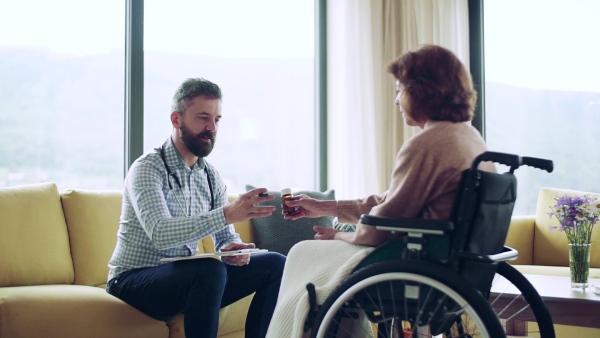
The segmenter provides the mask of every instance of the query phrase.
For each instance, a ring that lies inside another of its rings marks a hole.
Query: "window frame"
[[[144,47],[143,43],[144,33],[144,0],[126,0],[126,8],[125,29],[126,33],[125,46],[125,112],[124,117],[125,131],[124,135],[125,139],[125,155],[123,178],[126,175],[132,163],[143,154],[144,134]],[[315,187],[323,191],[327,189],[327,56],[327,35],[326,12],[327,0],[314,0],[315,16],[315,73],[315,107],[316,155],[316,176]]]
[[[474,117],[471,124],[479,131],[485,141],[485,68],[484,45],[484,14],[483,0],[468,0],[469,36],[469,66],[475,88],[478,93]]]

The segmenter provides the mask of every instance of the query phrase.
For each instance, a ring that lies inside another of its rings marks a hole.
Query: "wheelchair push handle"
[[[553,171],[553,161],[545,159],[530,157],[522,157],[522,165],[525,165],[533,167],[544,170],[550,173]]]
[[[489,161],[499,163],[510,167],[510,171],[511,173],[518,168],[523,165],[534,167],[540,169],[545,170],[549,173],[553,171],[553,162],[550,160],[538,158],[530,157],[521,157],[517,155],[497,152],[492,152],[488,151],[483,153],[476,157],[472,165],[471,169],[476,170],[480,162]]]

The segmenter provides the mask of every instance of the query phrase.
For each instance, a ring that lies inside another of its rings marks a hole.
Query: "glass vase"
[[[571,283],[571,288],[579,288],[584,289],[588,287],[588,279],[590,263],[590,257],[591,245],[588,243],[569,243],[569,250],[570,275]]]

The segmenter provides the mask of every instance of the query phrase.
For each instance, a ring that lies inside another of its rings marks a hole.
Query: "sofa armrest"
[[[505,244],[515,249],[519,252],[518,258],[510,263],[516,265],[529,265],[533,264],[533,250],[535,226],[535,215],[528,215],[526,216],[513,216],[511,220]]]

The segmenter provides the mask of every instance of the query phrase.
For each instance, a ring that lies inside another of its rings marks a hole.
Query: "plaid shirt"
[[[169,178],[159,149],[142,156],[133,163],[125,179],[121,214],[116,246],[109,264],[108,281],[126,271],[137,268],[157,266],[161,258],[193,255],[198,251],[197,242],[208,235],[213,237],[216,251],[231,243],[241,241],[232,224],[226,224],[223,207],[228,204],[226,187],[215,168],[201,158],[191,169],[183,160],[169,138],[163,145],[165,160],[173,174]],[[214,199],[214,209],[210,211],[211,205],[211,196],[207,174],[211,181]],[[179,179],[180,187],[173,175]]]

